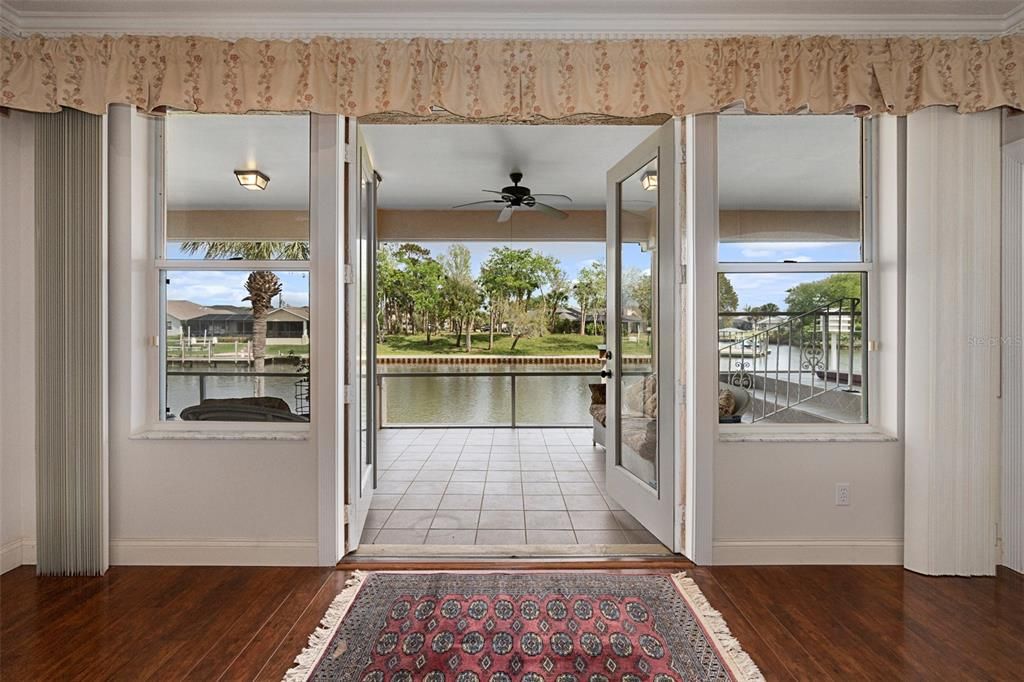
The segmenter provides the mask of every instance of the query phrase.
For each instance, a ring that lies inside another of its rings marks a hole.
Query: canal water
[[[529,365],[508,363],[472,365],[459,364],[403,365],[380,365],[383,420],[384,426],[435,425],[448,424],[457,425],[506,426],[511,424],[512,395],[511,390],[512,378],[480,375],[497,372],[516,372],[516,421],[518,425],[553,425],[576,426],[589,425],[590,392],[587,384],[600,382],[598,366],[558,364]],[[247,397],[254,395],[254,379],[239,368],[238,375],[205,376],[207,398]],[[199,376],[167,376],[167,404],[175,418],[186,407],[199,404]],[[297,377],[265,377],[265,395],[282,398],[295,412]],[[529,376],[538,372],[558,372],[558,376]],[[423,376],[388,376],[395,373],[415,373]],[[436,376],[436,373],[457,373],[461,376]],[[232,371],[230,367],[217,367],[216,372]],[[188,371],[203,371],[195,367]]]
[[[593,423],[589,414],[590,394],[588,384],[601,382],[598,366],[558,364],[529,365],[508,363],[473,365],[382,365],[380,369],[384,426],[441,425],[511,426],[512,394],[512,376],[485,376],[495,372],[515,372],[516,406],[516,425],[521,426],[540,425],[584,426]],[[416,373],[424,376],[388,376],[396,373]],[[539,372],[559,374],[555,376],[530,376]],[[460,376],[436,376],[437,373],[458,373]]]

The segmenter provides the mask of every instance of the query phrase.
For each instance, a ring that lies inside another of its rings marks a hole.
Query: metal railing
[[[508,423],[495,424],[491,423],[477,424],[457,423],[459,424],[440,423],[418,424],[386,423],[384,417],[384,399],[378,400],[379,412],[379,422],[382,427],[395,428],[412,428],[476,426],[490,428],[516,428],[518,425],[517,378],[570,377],[601,377],[601,371],[534,371],[524,372],[502,371],[460,372],[456,371],[384,372],[377,372],[378,389],[383,399],[383,380],[409,378],[429,379],[438,378],[460,378],[464,379],[489,378],[509,378],[510,418]],[[529,424],[529,426],[539,428],[562,428],[574,426],[588,426],[590,423],[582,422],[578,424]]]
[[[859,298],[842,298],[806,312],[782,313],[723,312],[718,315],[733,322],[719,332],[720,380],[752,392],[752,421],[761,421],[827,393],[840,390],[861,394],[860,417],[864,414],[864,394],[861,388],[866,349],[863,342],[863,317]],[[738,318],[745,318],[750,329],[737,329]],[[854,366],[859,355],[861,368]],[[720,366],[723,358],[727,363],[725,369]]]
[[[277,377],[287,377],[295,380],[295,414],[308,415],[309,411],[309,371],[301,372],[256,372],[248,371],[242,372],[220,371],[175,371],[169,370],[165,373],[168,378],[175,377],[199,377],[199,404],[207,399],[207,378],[212,377],[258,378]],[[166,410],[170,410],[169,405]]]

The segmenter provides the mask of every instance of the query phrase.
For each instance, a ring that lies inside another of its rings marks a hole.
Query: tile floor
[[[658,544],[657,540],[608,496],[604,486],[605,449],[591,445],[592,429],[386,429],[379,432],[378,481],[362,538],[364,544],[548,545],[599,544]]]

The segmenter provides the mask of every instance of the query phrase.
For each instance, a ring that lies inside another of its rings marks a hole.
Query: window
[[[719,201],[718,288],[719,420],[724,423],[863,423],[867,421],[866,307],[870,285],[870,232],[864,193],[870,164],[864,161],[866,126],[855,116],[772,116],[726,115],[719,118]]]
[[[164,203],[156,263],[160,283],[162,319],[160,404],[162,418],[169,421],[301,422],[310,420],[309,364],[311,349],[309,222],[309,117],[305,115],[207,115],[168,113],[163,130]]]

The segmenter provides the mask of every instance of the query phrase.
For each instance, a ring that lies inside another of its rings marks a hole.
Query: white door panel
[[[677,232],[677,176],[679,141],[677,120],[670,120],[611,169],[607,177],[607,385],[606,472],[608,493],[665,545],[677,551],[680,545],[675,519],[678,494],[677,467],[684,466],[677,458],[679,438],[676,408],[678,329],[676,272],[679,260]]]

